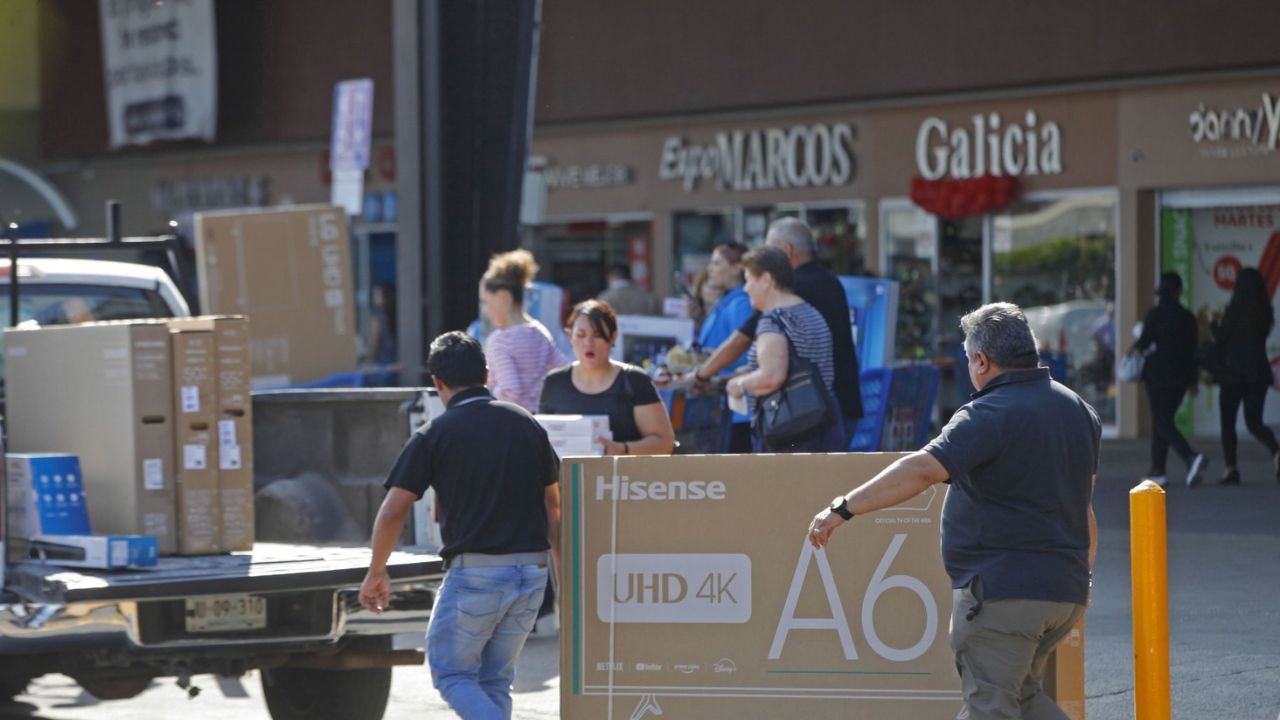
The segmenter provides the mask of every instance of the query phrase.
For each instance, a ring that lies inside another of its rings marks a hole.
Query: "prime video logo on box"
[[[597,475],[596,492],[596,500],[601,501],[606,499],[619,501],[634,500],[678,501],[689,500],[725,500],[726,487],[724,481],[654,481],[632,480],[627,476],[621,476],[611,479]]]

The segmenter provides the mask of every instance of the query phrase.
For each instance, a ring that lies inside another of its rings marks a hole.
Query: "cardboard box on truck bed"
[[[79,455],[91,528],[100,533],[155,535],[162,555],[177,551],[173,446],[173,404],[169,330],[162,321],[120,321],[5,331],[6,385],[10,452],[68,452]]]
[[[177,506],[178,552],[184,555],[217,553],[222,550],[221,533],[222,515],[220,505],[216,445],[217,438],[216,367],[214,332],[204,329],[172,329],[171,334],[174,386],[174,416]]]
[[[328,206],[306,206],[280,210],[199,213],[194,216],[201,308],[211,314],[248,314],[253,324],[252,353],[254,388],[289,386],[319,380],[335,373],[354,370],[358,364],[349,243],[343,210]]]
[[[214,343],[215,377],[209,463],[216,471],[221,516],[219,524],[220,551],[252,550],[255,536],[252,412],[250,389],[251,363],[251,323],[245,316],[206,316],[194,318],[169,320],[169,326],[176,331],[192,330],[212,332]]]
[[[939,552],[941,510],[947,488],[940,484],[895,507],[857,517],[835,532],[826,550],[814,551],[807,538],[808,522],[836,496],[872,478],[902,454],[781,455],[569,458],[561,465],[561,715],[567,720],[609,717],[722,718],[882,718],[954,720],[962,708],[961,688],[947,634],[953,595]],[[1077,654],[1058,653],[1058,673],[1083,661]]]

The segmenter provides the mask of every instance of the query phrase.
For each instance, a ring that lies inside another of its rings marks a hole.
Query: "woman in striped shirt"
[[[558,350],[547,328],[523,311],[524,289],[537,273],[538,267],[531,253],[525,249],[494,255],[480,284],[480,299],[483,311],[494,327],[486,339],[485,352],[489,368],[489,388],[496,399],[517,404],[535,413],[545,376],[551,371],[567,364],[568,360]]]
[[[809,361],[818,368],[829,397],[828,407],[837,408],[830,389],[834,386],[834,355],[830,329],[818,311],[793,292],[794,271],[786,254],[777,248],[762,246],[748,253],[742,260],[746,270],[746,290],[753,308],[762,312],[748,357],[747,372],[735,376],[726,384],[726,392],[736,399],[750,394],[752,415],[758,418],[754,407],[756,399],[777,391],[788,379],[790,350],[793,345],[796,355]],[[754,452],[791,453],[843,451],[843,431],[839,412],[828,412],[828,421],[810,436],[781,447],[771,447],[753,426]]]

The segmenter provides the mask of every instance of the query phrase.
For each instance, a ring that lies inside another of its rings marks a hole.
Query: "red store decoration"
[[[1015,177],[986,174],[976,178],[929,180],[919,176],[912,179],[910,196],[912,201],[921,208],[944,219],[953,220],[972,215],[979,215],[1007,208],[1017,195],[1017,182]]]

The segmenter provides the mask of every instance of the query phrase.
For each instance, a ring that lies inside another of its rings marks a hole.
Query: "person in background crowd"
[[[568,361],[556,347],[551,335],[545,326],[523,311],[524,289],[537,273],[538,267],[528,250],[516,250],[493,256],[480,284],[480,298],[483,312],[495,327],[486,339],[485,350],[488,358],[490,388],[495,398],[515,403],[532,412],[536,409],[544,377],[553,369],[564,366]]]
[[[395,335],[396,325],[394,286],[378,284],[372,287],[370,299],[371,309],[365,350],[367,362],[379,365],[392,365],[398,361],[398,348]]]
[[[751,302],[743,288],[744,276],[742,261],[747,249],[744,245],[734,242],[719,245],[715,248],[707,268],[708,283],[725,289],[725,294],[715,305],[700,328],[698,342],[701,348],[717,348],[732,336],[753,314]],[[751,453],[750,417],[733,412],[729,442],[729,453]],[[730,363],[718,372],[721,377],[729,377],[746,362],[746,357],[740,355],[737,359]],[[693,378],[701,383],[709,380],[711,376],[699,373],[704,369],[698,368],[693,371]]]
[[[809,226],[795,218],[782,218],[771,223],[766,238],[766,245],[783,250],[795,271],[794,292],[820,313],[831,334],[834,347],[835,377],[833,389],[843,416],[847,441],[851,440],[856,424],[863,412],[860,390],[860,369],[849,314],[847,297],[838,278],[815,261],[816,248]],[[717,374],[748,350],[755,334],[759,313],[755,313],[741,327],[719,346],[698,372],[703,378]]]
[[[1116,332],[1114,302],[1107,301],[1103,315],[1091,327],[1090,336],[1094,346],[1094,357],[1088,366],[1095,388],[1100,391],[1105,391],[1114,381],[1115,365]]]
[[[950,482],[942,513],[941,552],[954,592],[949,634],[966,706],[959,717],[981,720],[1021,718],[1029,720],[1065,720],[1066,716],[1043,691],[1043,678],[1050,652],[1070,633],[1087,606],[1098,537],[1092,505],[1102,428],[1095,410],[1068,388],[1051,379],[1048,369],[1039,366],[1036,339],[1021,310],[1011,303],[992,303],[965,315],[961,320],[970,379],[977,391],[924,449],[896,461],[870,481],[835,499],[809,523],[809,540],[816,549],[827,545],[833,532],[848,520],[909,500],[936,483]]]
[[[568,332],[576,358],[575,362],[546,376],[539,404],[539,412],[545,414],[608,415],[612,437],[598,437],[606,455],[669,455],[674,449],[674,432],[670,419],[651,379],[642,369],[610,359],[610,352],[617,337],[617,318],[609,303],[590,299],[575,306],[569,317]]]
[[[692,292],[689,298],[689,316],[695,323],[695,335],[699,333],[711,311],[725,294],[725,289],[710,281],[710,273],[704,268],[695,275],[692,285]]]
[[[463,333],[451,331],[432,341],[426,365],[447,409],[411,437],[388,476],[387,492],[372,531],[372,561],[358,594],[362,606],[377,614],[387,610],[390,586],[386,563],[400,536],[408,513],[429,487],[436,491],[444,515],[441,523],[444,545],[440,552],[447,571],[432,610],[426,646],[433,683],[450,707],[464,719],[511,718],[511,690],[517,658],[534,624],[548,578],[548,550],[558,558],[559,519],[558,460],[544,429],[523,409],[514,404],[496,401],[485,388],[486,362],[479,342]]]
[[[1196,363],[1198,340],[1198,328],[1194,315],[1178,302],[1182,291],[1182,280],[1176,272],[1167,272],[1161,275],[1157,291],[1158,303],[1146,314],[1141,335],[1130,351],[1144,353],[1154,346],[1143,365],[1142,376],[1146,388],[1154,425],[1151,446],[1151,462],[1147,478],[1162,487],[1167,486],[1166,461],[1170,445],[1187,465],[1186,485],[1198,483],[1206,461],[1205,455],[1193,450],[1176,425],[1174,417],[1183,397],[1189,390],[1194,393],[1198,387],[1198,371]]]
[[[1222,371],[1219,377],[1221,437],[1226,468],[1218,483],[1226,485],[1239,485],[1241,480],[1237,465],[1237,441],[1236,424],[1240,406],[1243,401],[1245,422],[1250,433],[1265,446],[1273,458],[1277,481],[1280,481],[1280,448],[1273,433],[1263,421],[1263,412],[1268,388],[1273,384],[1273,374],[1266,352],[1265,344],[1274,324],[1274,312],[1262,275],[1256,268],[1248,267],[1238,272],[1233,293],[1220,321],[1211,325],[1215,348],[1219,354]]]
[[[634,285],[630,268],[627,264],[618,264],[611,267],[606,275],[608,286],[597,298],[608,303],[616,313],[626,315],[640,315],[659,316],[662,311],[661,302],[650,292]]]
[[[764,246],[747,253],[743,260],[746,271],[746,290],[753,308],[761,312],[756,331],[756,338],[749,352],[746,372],[729,379],[725,391],[736,399],[750,393],[752,414],[757,421],[753,427],[753,451],[758,452],[837,452],[847,448],[847,441],[834,397],[830,399],[831,416],[825,424],[808,437],[781,447],[771,446],[761,433],[755,407],[757,400],[781,388],[788,378],[791,352],[817,366],[828,394],[834,379],[834,358],[830,331],[820,313],[793,292],[795,272],[785,253],[774,247]]]

